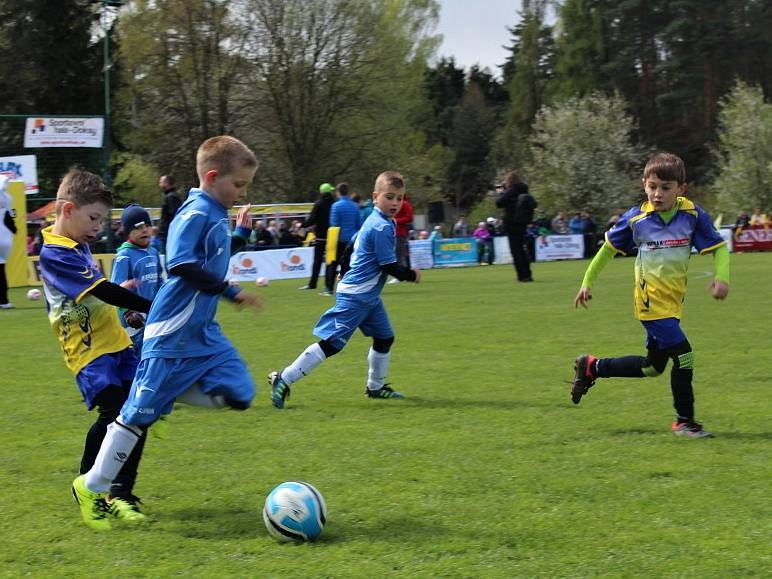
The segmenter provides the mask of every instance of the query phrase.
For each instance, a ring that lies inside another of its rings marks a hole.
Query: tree
[[[720,103],[718,143],[714,150],[714,157],[717,167],[717,174],[713,184],[721,209],[730,212],[747,211],[754,207],[761,207],[768,212],[772,207],[772,104],[765,102],[761,88],[738,82]]]
[[[586,211],[598,218],[604,218],[615,208],[628,206],[633,203],[640,188],[638,181],[641,157],[636,146],[631,141],[634,125],[633,119],[626,111],[626,103],[618,96],[610,98],[596,93],[583,98],[572,98],[561,104],[543,108],[537,116],[531,141],[532,162],[526,167],[526,174],[541,208],[551,214],[559,210],[574,211]]]

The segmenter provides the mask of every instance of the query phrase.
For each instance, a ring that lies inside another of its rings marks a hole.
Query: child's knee
[[[694,370],[694,354],[688,341],[684,339],[684,341],[668,349],[668,353],[673,360],[673,369],[688,370]]]
[[[380,353],[388,353],[394,341],[394,336],[387,338],[373,338],[373,350]]]

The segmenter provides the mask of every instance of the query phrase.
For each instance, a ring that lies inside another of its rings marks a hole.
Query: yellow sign
[[[17,231],[13,238],[13,243],[10,254],[7,259],[6,272],[9,287],[19,287],[27,285],[27,277],[25,269],[27,250],[26,198],[25,193],[25,182],[20,180],[8,181],[7,190],[12,199],[12,206],[15,212],[15,223]]]

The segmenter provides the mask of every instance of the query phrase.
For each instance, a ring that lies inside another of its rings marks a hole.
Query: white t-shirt
[[[12,199],[10,195],[6,190],[8,179],[4,176],[0,176],[0,264],[5,264],[10,253],[13,242],[13,233],[5,225],[6,214],[12,210]]]

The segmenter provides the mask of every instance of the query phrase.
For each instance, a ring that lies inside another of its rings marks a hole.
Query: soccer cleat
[[[579,404],[581,399],[595,383],[596,377],[593,368],[597,358],[589,354],[585,354],[576,358],[575,365],[575,375],[572,383],[571,394],[571,398],[574,404]]]
[[[319,295],[326,296],[332,296],[335,294],[331,291],[329,290],[325,290],[321,292],[320,291]]]
[[[693,421],[677,421],[672,423],[671,429],[674,435],[679,436],[683,436],[691,438],[704,438],[713,437],[713,434],[703,429],[702,425]]]
[[[2,303],[4,304],[0,304],[0,309],[13,309],[15,306],[11,303]]]
[[[95,530],[110,530],[111,526],[110,522],[107,518],[109,514],[109,508],[106,502],[106,493],[100,493],[89,490],[85,485],[85,475],[80,475],[73,481],[72,490],[74,496],[79,506],[84,523],[91,528]]]
[[[147,516],[140,511],[139,505],[141,501],[138,497],[132,495],[128,497],[118,497],[108,498],[106,502],[109,510],[109,514],[115,518],[131,524],[139,524],[147,521]]]
[[[268,375],[268,381],[271,387],[271,401],[273,406],[278,409],[283,409],[285,402],[290,396],[290,386],[282,380],[280,372],[274,371]]]
[[[394,390],[387,385],[385,385],[379,389],[374,390],[366,388],[365,392],[366,396],[370,398],[383,399],[404,399],[405,395]]]
[[[297,289],[302,290],[311,290],[316,289],[316,286],[306,285],[305,285]]]

